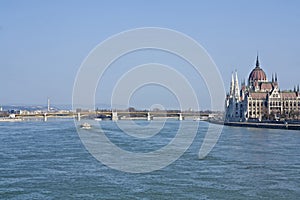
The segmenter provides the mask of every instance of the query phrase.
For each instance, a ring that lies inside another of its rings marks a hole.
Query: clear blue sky
[[[71,104],[73,84],[77,71],[82,61],[96,45],[110,36],[129,29],[149,26],[169,28],[182,32],[192,37],[206,49],[218,66],[227,89],[229,85],[231,72],[237,68],[240,78],[247,78],[255,63],[256,52],[259,51],[261,65],[270,80],[272,72],[277,72],[281,89],[292,89],[294,85],[300,83],[299,75],[300,71],[300,1],[278,1],[274,0],[254,1],[168,1],[160,1],[156,0],[148,1],[70,1],[29,1],[0,0],[0,65],[1,69],[0,96],[0,104],[45,104],[48,96],[56,104]],[[205,109],[209,103],[204,98],[202,108]],[[108,103],[104,98],[97,103]]]

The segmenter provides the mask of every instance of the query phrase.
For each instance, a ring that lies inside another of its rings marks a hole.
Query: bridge
[[[83,111],[71,112],[73,111],[65,112],[51,112],[23,114],[15,114],[16,118],[44,118],[45,121],[48,118],[68,118],[87,119],[91,119],[95,118],[115,120],[134,120],[143,119],[147,120],[160,119],[166,119],[164,118],[181,120],[188,119],[208,119],[209,113],[198,112],[194,111],[184,111],[182,112],[177,110],[157,111],[149,111],[145,110],[141,111],[135,111],[113,110],[98,110],[94,111]]]

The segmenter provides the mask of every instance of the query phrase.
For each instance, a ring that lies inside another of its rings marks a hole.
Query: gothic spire
[[[234,75],[232,71],[231,83],[230,86],[230,96],[233,96],[234,94]]]
[[[239,87],[238,79],[237,70],[235,71],[235,75],[234,90],[234,94],[237,100],[238,98],[239,100],[239,95],[240,97],[239,92],[240,92]]]
[[[243,79],[245,78],[241,79],[241,85],[244,86],[245,86],[245,79]]]
[[[277,73],[275,73],[275,82],[277,82]]]
[[[274,76],[272,72],[272,84],[274,81]]]

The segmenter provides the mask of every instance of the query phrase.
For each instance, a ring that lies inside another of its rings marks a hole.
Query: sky
[[[172,29],[184,33],[199,43],[211,57],[217,66],[223,79],[225,88],[228,92],[232,71],[237,70],[240,79],[247,78],[254,67],[257,52],[259,53],[260,63],[270,80],[271,74],[277,72],[280,89],[293,89],[294,85],[299,84],[300,64],[300,16],[300,1],[257,0],[249,1],[218,0],[206,1],[173,1],[169,0],[163,1],[156,0],[148,1],[143,0],[121,1],[78,1],[59,0],[47,1],[29,1],[0,0],[0,67],[1,71],[0,92],[0,104],[46,104],[48,96],[53,104],[72,104],[73,85],[78,71],[83,61],[96,46],[111,36],[127,30],[143,27],[158,27]],[[130,101],[132,105],[141,108],[148,108],[154,104],[162,104],[170,108],[174,108],[178,105],[171,92],[155,86],[148,86],[143,89],[136,91]],[[186,78],[192,82],[200,100],[202,110],[210,108],[210,102],[205,84],[187,72]],[[97,103],[104,104],[110,104],[109,95],[114,84],[108,82],[97,92],[96,99]],[[119,73],[118,67],[111,69],[111,76]],[[110,74],[105,80],[109,80]]]

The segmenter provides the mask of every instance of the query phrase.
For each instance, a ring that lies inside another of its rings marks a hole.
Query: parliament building
[[[300,119],[300,96],[299,85],[292,90],[286,91],[282,91],[280,90],[277,78],[277,74],[273,75],[271,81],[268,80],[266,74],[260,66],[259,60],[257,55],[255,68],[251,72],[246,86],[246,81],[242,81],[241,85],[239,85],[237,73],[233,74],[231,79],[230,90],[226,97],[225,108],[226,113],[225,121],[229,122],[232,121],[251,121],[280,120],[296,120]]]

